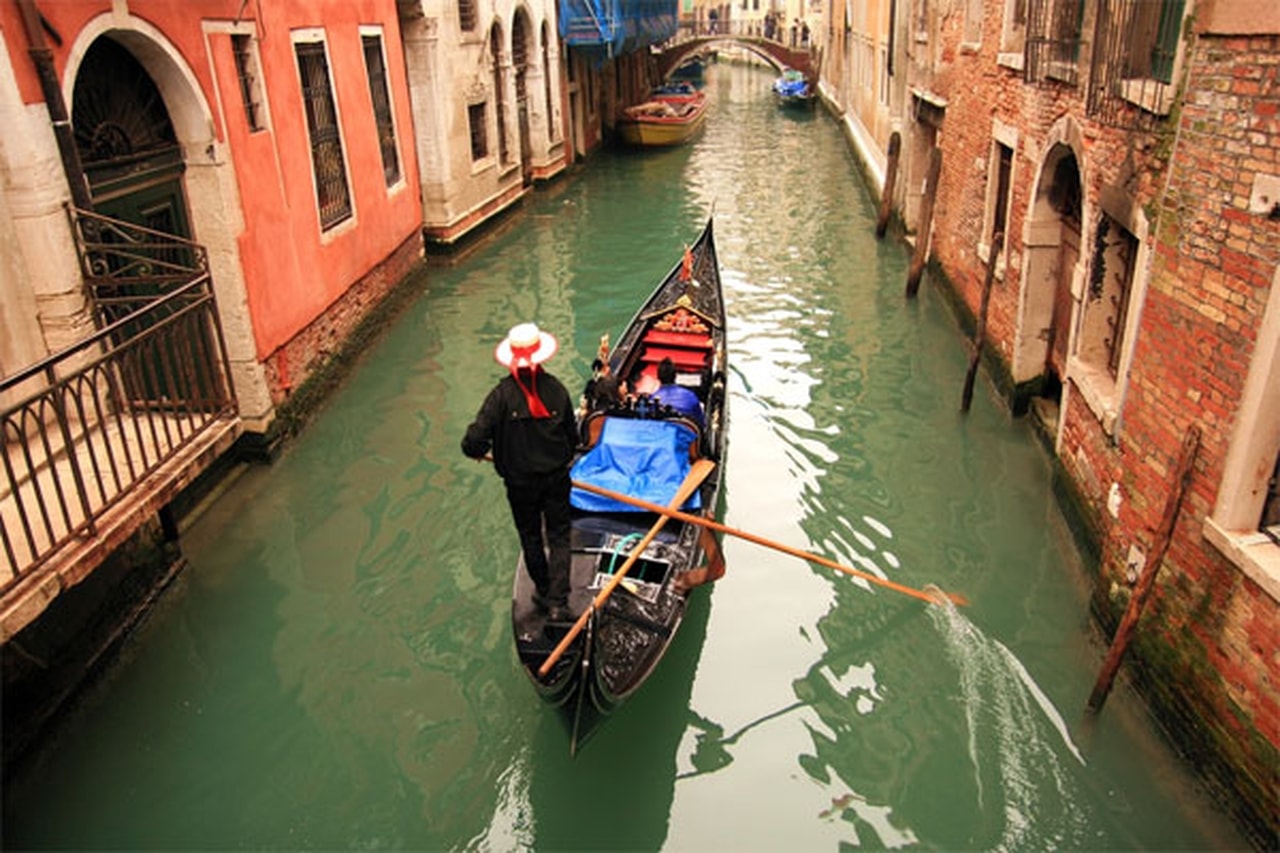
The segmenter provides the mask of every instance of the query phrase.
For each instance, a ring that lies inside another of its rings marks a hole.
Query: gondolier
[[[520,540],[526,569],[535,587],[534,604],[554,622],[572,618],[568,605],[570,586],[570,466],[577,442],[577,429],[573,406],[568,391],[560,381],[540,366],[558,350],[557,340],[532,322],[516,325],[494,351],[496,360],[510,371],[489,393],[461,442],[463,454],[481,460],[491,449],[496,470],[504,481],[513,518]]]

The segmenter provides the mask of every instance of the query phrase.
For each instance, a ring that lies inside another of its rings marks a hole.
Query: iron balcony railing
[[[202,270],[204,249],[166,234],[156,244],[147,241],[156,233],[78,211],[73,214],[88,290],[102,298],[97,303],[101,328],[96,334],[0,382],[0,432],[3,436],[4,481],[0,481],[0,539],[5,561],[0,567],[0,592],[6,592],[73,539],[94,536],[101,515],[128,496],[130,490],[219,422],[235,416],[236,405],[225,344],[209,273]],[[147,274],[147,258],[161,257],[153,276]]]

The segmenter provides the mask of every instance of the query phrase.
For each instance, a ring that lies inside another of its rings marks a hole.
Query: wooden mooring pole
[[[933,209],[942,163],[942,154],[936,146],[931,153],[926,183],[924,187],[919,221],[916,233],[916,243],[909,271],[906,289],[906,297],[915,298],[927,259],[931,232]]]
[[[886,177],[876,225],[875,234],[877,239],[883,238],[886,232],[892,209],[892,205],[900,159],[901,138],[899,132],[895,131],[890,136],[887,156]]]
[[[1143,568],[1125,612],[1113,638],[1110,648],[1087,704],[1087,711],[1094,713],[1100,711],[1107,697],[1138,620],[1154,585],[1154,581],[1167,550],[1199,449],[1201,431],[1193,425],[1188,429],[1183,442],[1176,475],[1155,539],[1155,547]]]
[[[1003,246],[1004,233],[997,233],[993,238],[987,265],[974,338],[972,343],[970,358],[962,393],[961,411],[966,414],[970,408],[976,374],[985,340],[987,318],[991,293],[997,262]]]

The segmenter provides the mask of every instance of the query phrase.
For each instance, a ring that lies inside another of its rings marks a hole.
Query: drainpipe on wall
[[[93,211],[93,205],[89,191],[87,179],[80,161],[66,105],[59,86],[52,53],[45,40],[44,30],[45,22],[32,0],[15,0],[21,12],[29,47],[29,54],[35,66],[48,111],[50,116],[74,206],[84,211]]]

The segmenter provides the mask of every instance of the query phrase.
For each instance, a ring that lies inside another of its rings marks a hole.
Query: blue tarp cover
[[[678,22],[678,0],[559,0],[559,33],[567,45],[600,59],[621,55],[664,42],[676,34]]]
[[[610,417],[606,419],[598,443],[574,465],[571,473],[573,480],[588,483],[665,506],[671,501],[690,469],[689,448],[695,436],[689,428],[673,422]],[[572,506],[582,510],[597,512],[640,512],[636,507],[574,487],[571,497]],[[696,491],[682,508],[688,511],[700,508],[700,494]]]

